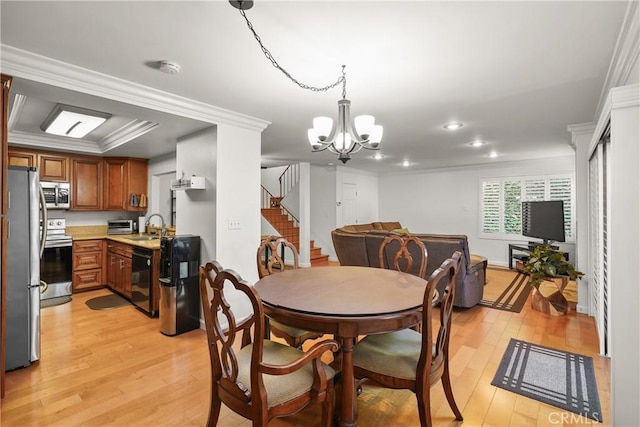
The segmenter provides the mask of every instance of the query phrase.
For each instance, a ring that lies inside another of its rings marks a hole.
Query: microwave
[[[40,184],[44,194],[44,197],[47,209],[70,209],[70,184],[67,182],[42,182],[41,180]]]

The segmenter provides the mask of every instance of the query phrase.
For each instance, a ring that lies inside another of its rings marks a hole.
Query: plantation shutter
[[[607,162],[607,155],[610,144],[608,132],[606,132],[597,146],[589,161],[589,215],[590,239],[589,269],[590,275],[590,315],[594,316],[599,338],[600,354],[608,356],[610,347],[609,326],[608,322],[609,314],[608,290],[609,286],[608,269],[608,215],[610,200],[610,194],[608,190],[609,176],[610,171]]]
[[[500,233],[500,189],[501,185],[500,181],[484,181],[482,185],[481,197],[482,201],[482,233]]]
[[[573,215],[572,216],[573,208],[572,204],[573,184],[573,180],[568,177],[563,177],[559,178],[550,178],[549,183],[549,200],[558,200],[563,201],[564,211],[564,219],[565,237],[572,237],[572,230],[573,228],[571,223]]]
[[[563,174],[556,175],[548,175],[521,177],[488,178],[481,181],[481,237],[510,239],[521,236],[522,228],[522,201],[562,200],[564,204],[564,218],[565,236],[573,239],[574,219],[574,179],[573,175]]]
[[[503,213],[504,223],[504,233],[509,234],[515,234],[520,235],[522,230],[521,221],[521,207],[522,185],[520,180],[506,180],[503,182],[504,194],[504,209]]]

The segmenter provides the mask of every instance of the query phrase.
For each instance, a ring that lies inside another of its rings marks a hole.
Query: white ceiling
[[[325,86],[339,79],[341,64],[347,65],[347,96],[352,102],[352,115],[373,114],[384,129],[381,151],[385,159],[373,160],[369,151],[358,152],[346,166],[373,171],[405,170],[400,164],[405,158],[412,163],[411,170],[571,155],[567,125],[592,122],[628,3],[620,1],[515,2],[285,1],[258,0],[247,13],[261,39],[281,66],[302,82],[312,86]],[[314,116],[325,115],[336,118],[340,87],[321,93],[298,88],[267,61],[239,12],[226,1],[31,2],[2,0],[0,7],[2,44],[271,122],[262,136],[263,165],[303,161],[323,165],[338,160],[330,152],[312,153],[305,135]],[[162,125],[140,138],[107,151],[105,155],[159,156],[175,150],[175,139],[209,125],[205,123],[48,86],[17,78],[10,93],[26,95],[26,101],[13,130],[42,135],[39,126],[57,101],[112,113],[123,123],[135,118],[157,122]],[[182,68],[178,75],[163,74],[150,65],[166,59],[178,62]],[[441,125],[453,120],[465,123],[461,131],[445,131]],[[488,142],[479,149],[467,144],[478,137]],[[501,154],[494,160],[486,156],[491,150]]]

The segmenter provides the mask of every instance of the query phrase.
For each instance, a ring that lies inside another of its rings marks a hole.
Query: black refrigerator
[[[171,237],[162,237],[161,242],[160,279],[160,301],[159,306],[160,330],[163,334],[172,336],[200,328],[200,301],[198,269],[200,264],[200,237],[192,235],[183,235]]]

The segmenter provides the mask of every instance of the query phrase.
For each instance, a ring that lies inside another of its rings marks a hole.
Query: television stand
[[[538,242],[528,242],[528,244],[509,244],[509,255],[508,266],[510,270],[514,270],[513,263],[514,259],[523,263],[527,261],[531,252],[537,247],[543,245]],[[568,260],[569,256],[568,252],[564,252],[564,257]],[[560,248],[557,246],[551,246],[552,249],[558,250]]]

